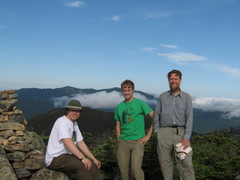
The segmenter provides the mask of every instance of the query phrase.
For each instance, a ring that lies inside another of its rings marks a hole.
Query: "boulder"
[[[46,168],[47,167],[45,167],[41,169],[35,173],[31,176],[30,180],[69,180],[68,176],[61,172],[54,171]]]
[[[11,165],[9,162],[5,152],[5,150],[1,149],[0,149],[0,174],[1,180],[17,180],[17,178]]]

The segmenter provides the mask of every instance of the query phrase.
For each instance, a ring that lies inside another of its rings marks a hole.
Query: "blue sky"
[[[118,87],[123,80],[130,79],[134,81],[138,90],[159,95],[162,92],[168,90],[168,85],[166,74],[173,69],[180,69],[183,74],[182,89],[196,98],[219,98],[237,101],[239,106],[240,72],[240,22],[238,18],[240,14],[240,0],[156,0],[133,0],[129,1],[123,0],[89,0],[81,1],[59,0],[1,0],[0,5],[0,64],[1,68],[0,83],[0,90],[37,87],[38,88],[55,88],[67,86],[72,86],[78,88],[89,88],[100,89]]]

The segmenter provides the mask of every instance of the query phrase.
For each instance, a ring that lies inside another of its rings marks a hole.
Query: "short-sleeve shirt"
[[[121,102],[117,107],[115,111],[115,120],[120,122],[121,130],[120,140],[137,140],[145,136],[145,115],[148,115],[152,110],[145,102],[139,99],[135,98],[130,102],[126,103],[125,101]]]
[[[73,122],[69,120],[66,116],[61,116],[63,117],[58,118],[54,124],[54,125],[51,131],[48,143],[46,152],[45,161],[46,166],[49,166],[51,163],[54,157],[57,157],[63,154],[72,154],[65,146],[62,139],[67,138],[73,139],[73,133],[75,130],[76,134],[76,138],[74,142],[75,144],[78,142],[83,140],[82,134],[81,133],[77,124],[77,122]]]

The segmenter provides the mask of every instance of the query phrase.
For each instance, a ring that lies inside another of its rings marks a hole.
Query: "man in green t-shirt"
[[[142,163],[144,152],[144,144],[150,139],[153,129],[153,125],[151,124],[146,136],[145,131],[145,120],[144,116],[149,115],[152,119],[154,115],[153,110],[143,101],[134,97],[133,98],[134,88],[134,83],[130,80],[124,80],[121,85],[122,93],[125,100],[118,105],[115,111],[116,128],[116,132],[118,143],[118,150],[117,154],[118,164],[121,174],[123,180],[129,180],[129,167],[131,163],[131,168],[134,178],[138,180],[144,180],[144,173],[142,169]]]

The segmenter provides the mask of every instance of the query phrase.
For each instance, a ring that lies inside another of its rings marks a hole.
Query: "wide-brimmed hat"
[[[192,150],[192,148],[190,146],[185,149],[184,148],[184,147],[182,143],[179,143],[174,146],[176,154],[176,158],[175,156],[177,162],[179,162],[184,159],[185,159],[185,158]]]
[[[69,101],[67,106],[65,107],[68,109],[73,110],[77,110],[82,111],[83,110],[83,106],[82,108],[80,101],[74,99]]]

